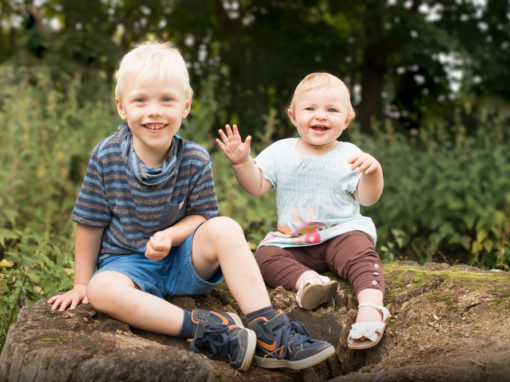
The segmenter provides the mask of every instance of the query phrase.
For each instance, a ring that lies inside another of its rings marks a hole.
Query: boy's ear
[[[190,97],[186,103],[182,113],[182,117],[183,119],[187,117],[190,111],[192,102],[192,96],[190,96]]]
[[[121,119],[125,120],[127,117],[125,111],[119,98],[115,97],[115,102],[118,113],[121,118]]]

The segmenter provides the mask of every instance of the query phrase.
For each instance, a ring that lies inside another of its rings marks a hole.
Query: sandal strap
[[[348,338],[348,342],[351,343],[356,340],[360,338],[364,337],[372,342],[376,341],[383,331],[385,327],[385,323],[380,321],[375,322],[361,322],[353,324],[349,333]]]
[[[314,276],[309,278],[302,281],[298,290],[296,294],[296,302],[297,302],[300,307],[301,305],[301,296],[303,291],[305,287],[311,284],[325,284],[330,282],[331,280],[330,278],[326,276],[318,275],[319,276]]]
[[[391,315],[389,311],[386,307],[369,302],[361,302],[363,303],[359,303],[358,307],[367,306],[377,309],[383,316],[383,322],[386,322],[390,317],[391,319]]]

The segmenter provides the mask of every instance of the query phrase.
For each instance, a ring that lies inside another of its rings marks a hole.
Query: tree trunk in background
[[[361,124],[363,131],[368,128],[372,118],[376,118],[380,115],[381,107],[380,108],[384,76],[387,70],[387,64],[388,50],[384,40],[379,40],[367,46],[364,51],[363,55],[361,93],[361,101],[356,111],[357,113],[356,120]]]

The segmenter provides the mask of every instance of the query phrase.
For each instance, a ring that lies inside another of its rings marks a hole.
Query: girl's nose
[[[327,119],[327,113],[323,112],[325,111],[318,110],[315,115],[315,118],[319,120],[323,120]]]

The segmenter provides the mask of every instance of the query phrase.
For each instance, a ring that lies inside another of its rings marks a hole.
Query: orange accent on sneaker
[[[272,352],[276,350],[276,342],[275,340],[272,344],[268,344],[259,340],[257,340],[257,344],[266,350]]]
[[[221,319],[223,325],[227,325],[228,324],[228,320],[223,316],[220,314],[213,311],[210,312],[210,313],[215,315]]]
[[[263,320],[267,322],[268,320],[268,319],[262,316],[260,317],[258,317],[249,322],[249,324],[257,320]]]

